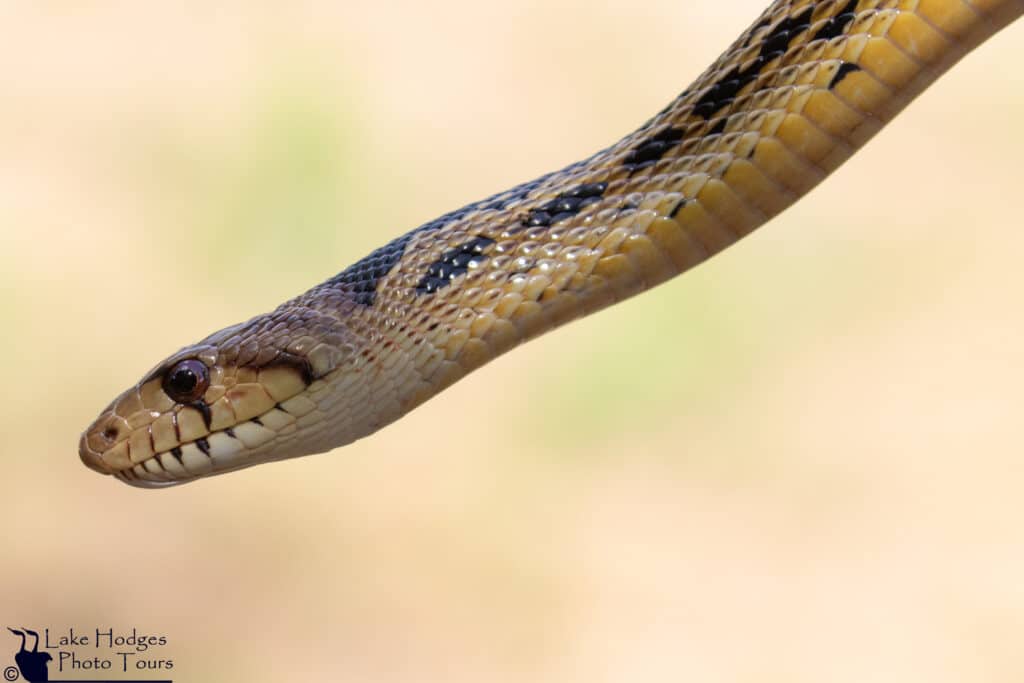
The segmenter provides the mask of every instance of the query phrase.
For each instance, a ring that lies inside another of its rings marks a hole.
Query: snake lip
[[[125,483],[135,487],[151,489],[172,487],[189,481],[190,480],[155,481],[132,476],[131,470],[125,470],[112,473],[114,477]]]
[[[102,474],[112,476],[129,485],[146,488],[162,488],[187,482],[196,478],[230,469],[233,462],[227,460],[243,450],[241,442],[234,435],[234,430],[228,429],[221,432],[221,436],[210,435],[153,455],[128,467],[117,467],[112,465],[98,452],[88,445],[88,431],[81,436],[79,447],[80,458],[87,467]],[[212,450],[209,442],[212,437],[217,449]]]
[[[225,430],[177,446],[169,450],[158,453],[112,473],[118,480],[133,486],[147,488],[162,488],[184,483],[231,469],[235,462],[232,457],[244,451],[244,445]]]
[[[79,455],[81,460],[86,466],[95,471],[105,475],[113,475],[115,472],[103,459],[101,454],[94,451],[88,444],[88,432],[84,432],[80,438],[79,449]]]
[[[209,431],[212,421],[200,413],[201,420],[191,413],[198,408],[178,405],[162,412],[144,407],[139,411],[140,396],[146,394],[146,386],[126,392],[125,406],[117,401],[80,436],[79,455],[86,467],[135,487],[148,488],[164,488],[307,452],[294,453],[295,434],[302,426],[320,422],[321,416],[315,400],[302,394],[300,389],[308,386],[301,379],[299,370],[289,368],[286,373],[272,368],[262,372],[263,385],[252,382],[233,388],[237,404],[253,413],[261,403],[267,407],[256,415],[226,420],[221,413],[217,430]],[[159,419],[168,423],[174,430],[156,431]],[[192,415],[189,422],[182,419],[181,414]],[[274,403],[271,392],[282,400]],[[117,410],[130,414],[126,419]]]
[[[278,439],[278,432],[270,428],[267,423],[281,425],[295,420],[282,406],[277,406],[259,416],[181,444],[138,461],[133,461],[122,466],[113,466],[89,447],[84,439],[80,447],[81,459],[91,468],[104,474],[108,474],[131,486],[146,488],[164,488],[239,469],[266,461],[266,453]]]

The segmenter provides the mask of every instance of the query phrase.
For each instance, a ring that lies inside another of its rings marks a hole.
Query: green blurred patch
[[[154,188],[169,205],[177,224],[170,229],[176,263],[210,287],[244,276],[247,288],[257,289],[269,279],[275,288],[303,288],[339,269],[337,256],[353,198],[359,196],[358,176],[353,169],[356,118],[350,109],[341,107],[337,80],[299,69],[284,69],[254,87],[231,130],[219,131],[214,135],[193,135],[174,129],[153,137],[149,157],[156,170]]]
[[[651,425],[677,414],[692,413],[714,403],[749,371],[754,355],[740,325],[729,313],[735,310],[728,290],[704,279],[686,288],[675,287],[638,298],[613,309],[596,327],[568,362],[554,363],[545,371],[545,389],[529,414],[535,428],[527,430],[539,440],[565,454],[621,433],[623,424]],[[659,371],[651,373],[652,363]]]

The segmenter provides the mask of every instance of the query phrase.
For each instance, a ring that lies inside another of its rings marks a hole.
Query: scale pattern
[[[82,437],[79,453],[87,465],[136,485],[161,486],[264,462],[329,450],[376,431],[498,355],[547,330],[656,285],[719,252],[801,197],[859,148],[919,92],[976,45],[1024,12],[1024,0],[778,0],[681,95],[634,133],[588,159],[440,217],[395,240],[329,280],[272,312],[215,334],[168,359],[112,403]],[[173,401],[162,388],[163,377],[183,359],[200,359],[210,370],[209,386],[200,398],[186,403]]]

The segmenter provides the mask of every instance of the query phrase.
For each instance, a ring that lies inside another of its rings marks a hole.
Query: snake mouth
[[[250,435],[249,441],[260,440],[268,444],[277,435],[265,428],[257,418],[240,425],[220,431],[154,455],[126,469],[118,470],[112,473],[114,477],[130,485],[146,488],[161,488],[176,485],[199,478],[233,470],[256,463],[250,462],[251,450],[239,435],[239,431]]]
[[[269,411],[228,428],[213,432],[189,442],[183,443],[130,464],[117,465],[90,447],[84,434],[80,443],[79,453],[84,464],[100,473],[110,475],[130,485],[143,488],[164,488],[278,459],[271,451],[280,452],[281,443],[297,431],[299,418],[279,404]]]

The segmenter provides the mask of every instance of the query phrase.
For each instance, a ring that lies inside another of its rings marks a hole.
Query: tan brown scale
[[[538,334],[654,286],[717,253],[789,206],[848,158],[922,90],[973,47],[1024,13],[1024,0],[778,0],[693,85],[641,129],[589,159],[428,224],[272,312],[217,333],[166,360],[114,401],[82,436],[79,454],[88,466],[139,486],[163,486],[265,462],[330,450],[376,431],[491,359]]]

